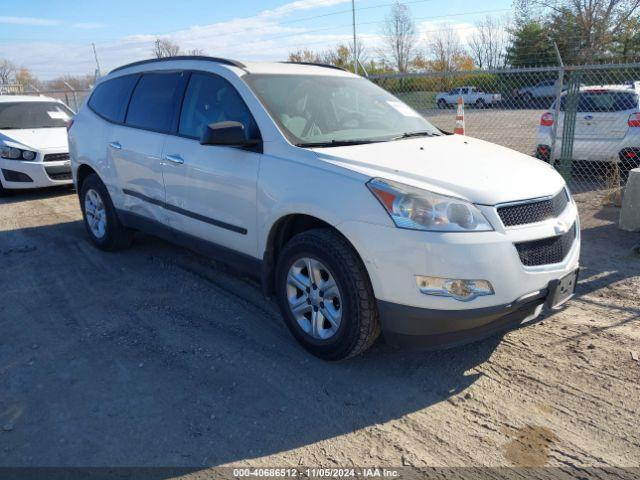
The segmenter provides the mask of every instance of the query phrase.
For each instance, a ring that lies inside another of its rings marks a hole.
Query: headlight
[[[31,161],[35,159],[36,153],[32,151],[28,150],[24,150],[12,147],[4,146],[0,146],[0,157],[7,159],[20,160],[24,160]]]
[[[471,231],[493,231],[492,227],[478,208],[472,204],[461,199],[446,196],[391,181],[376,178],[367,183],[368,187],[380,202],[391,217],[397,227],[416,230],[452,232]]]

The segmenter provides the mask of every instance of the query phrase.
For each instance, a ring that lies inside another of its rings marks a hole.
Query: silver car
[[[640,165],[640,82],[636,82],[632,85],[615,85],[582,87],[579,94],[573,148],[573,159],[598,162],[619,163],[623,173]],[[550,161],[556,106],[554,102],[546,113],[542,115],[538,131],[536,156],[546,161]],[[562,93],[557,129],[557,139],[553,155],[554,161],[560,158],[563,139],[563,128],[567,95]]]

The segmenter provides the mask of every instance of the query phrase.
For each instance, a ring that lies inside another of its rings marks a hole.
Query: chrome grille
[[[553,264],[562,262],[566,257],[570,251],[576,238],[577,232],[576,224],[574,223],[570,230],[562,235],[547,238],[538,240],[516,243],[515,246],[520,257],[521,262],[526,266],[537,266]]]
[[[566,190],[562,189],[557,195],[549,199],[503,206],[497,208],[498,213],[505,227],[541,222],[550,218],[556,218],[563,212],[569,202],[569,198]]]

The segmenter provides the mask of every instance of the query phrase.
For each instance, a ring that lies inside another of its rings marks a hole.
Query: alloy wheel
[[[84,202],[86,221],[93,235],[97,238],[103,238],[106,233],[107,223],[107,216],[105,207],[101,197],[97,191],[93,189],[89,189],[86,193]]]
[[[314,339],[321,340],[328,340],[336,334],[341,323],[343,308],[342,298],[339,287],[329,269],[319,260],[309,257],[304,257],[296,260],[289,269],[286,282],[286,292],[289,308],[300,328]]]

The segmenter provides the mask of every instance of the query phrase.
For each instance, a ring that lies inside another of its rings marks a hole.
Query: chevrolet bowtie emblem
[[[569,229],[569,225],[565,222],[561,221],[558,221],[554,227],[555,233],[559,235],[562,234],[566,233]]]

